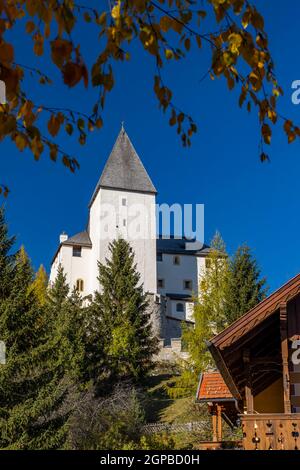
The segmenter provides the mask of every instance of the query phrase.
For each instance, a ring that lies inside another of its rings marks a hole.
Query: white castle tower
[[[104,263],[109,254],[108,246],[111,241],[120,237],[129,241],[135,255],[135,261],[143,283],[145,292],[154,294],[157,290],[156,263],[156,214],[155,210],[156,190],[122,125],[121,130],[95,189],[89,205],[89,218],[87,230],[69,238],[64,233],[60,237],[60,245],[53,260],[50,277],[50,282],[55,279],[59,263],[64,267],[70,287],[76,286],[84,297],[99,289],[97,261]]]

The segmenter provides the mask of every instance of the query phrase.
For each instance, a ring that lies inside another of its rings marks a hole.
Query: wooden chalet
[[[208,347],[229,390],[236,401],[240,414],[243,430],[243,445],[245,449],[278,450],[300,450],[300,367],[297,363],[296,341],[300,339],[300,274],[299,274],[215,337],[208,343]]]

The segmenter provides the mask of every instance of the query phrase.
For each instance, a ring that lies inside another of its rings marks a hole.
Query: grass
[[[181,423],[189,422],[193,420],[191,413],[191,410],[193,416],[194,398],[192,397],[173,399],[168,396],[167,389],[168,384],[174,380],[174,375],[162,374],[160,375],[156,375],[148,378],[146,385],[146,393],[147,397],[146,402],[146,418],[147,422]]]
[[[210,434],[210,423],[206,406],[196,405],[194,396],[182,398],[170,398],[167,392],[167,386],[174,381],[174,374],[160,373],[161,374],[150,376],[145,384],[146,400],[145,404],[146,420],[149,423],[187,423],[206,419],[208,424],[207,429],[209,437]],[[172,437],[175,443],[175,449],[190,449],[197,448],[198,442],[204,438],[197,433],[188,431],[184,432],[172,433]]]

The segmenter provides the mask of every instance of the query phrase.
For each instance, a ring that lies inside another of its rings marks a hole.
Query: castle
[[[114,239],[121,237],[128,240],[135,254],[135,260],[144,288],[156,306],[156,313],[153,318],[155,332],[161,339],[161,345],[166,357],[174,352],[181,353],[181,321],[192,322],[193,295],[197,295],[199,279],[205,268],[205,259],[210,249],[205,245],[191,249],[186,238],[178,238],[157,236],[156,203],[157,191],[133,146],[123,126],[119,134],[89,203],[89,213],[87,226],[85,230],[70,237],[64,233],[60,235],[59,245],[52,261],[50,277],[50,282],[54,282],[59,264],[64,268],[70,288],[76,287],[83,297],[87,297],[99,290],[97,262],[105,263],[105,259],[109,256],[108,245]]]

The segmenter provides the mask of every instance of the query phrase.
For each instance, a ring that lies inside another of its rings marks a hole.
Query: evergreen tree
[[[52,322],[53,350],[59,352],[57,356],[58,361],[57,366],[56,376],[60,375],[62,379],[66,374],[74,381],[80,380],[82,373],[82,364],[84,357],[83,328],[83,315],[82,300],[78,292],[74,289],[69,296],[70,291],[63,268],[59,266],[56,279],[52,287],[48,290],[46,306],[48,321]]]
[[[15,255],[10,253],[15,241],[15,237],[8,237],[8,229],[7,225],[5,221],[5,213],[3,205],[0,209],[0,301],[6,297],[9,293],[10,286],[13,274],[14,265],[15,259]]]
[[[94,300],[90,308],[90,318],[94,320],[93,337],[92,345],[94,354],[91,355],[94,369],[99,374],[105,375],[111,379],[117,381],[124,377],[130,377],[134,379],[141,379],[152,367],[152,357],[157,347],[157,340],[153,337],[150,319],[149,304],[140,281],[140,275],[137,271],[132,250],[128,242],[121,238],[109,244],[110,258],[106,260],[106,265],[99,263],[99,275],[98,279],[101,287],[101,293],[96,293]]]
[[[8,276],[10,284],[10,291],[8,297],[0,300],[0,337],[5,342],[7,351],[6,364],[0,367],[0,421],[1,429],[0,448],[25,448],[29,446],[29,437],[28,432],[37,417],[33,407],[40,385],[39,375],[35,363],[38,347],[45,338],[44,321],[34,291],[30,288],[33,278],[33,272],[23,247],[17,255],[14,277]]]
[[[67,308],[63,308],[61,291],[67,292],[64,285],[57,286],[62,280],[55,282],[54,296],[51,292],[51,300],[48,305],[41,306],[38,296],[32,287],[33,273],[30,263],[23,247],[18,254],[14,276],[9,297],[0,302],[0,337],[6,342],[7,356],[7,363],[0,367],[0,449],[53,449],[63,447],[67,437],[68,427],[68,419],[71,412],[70,395],[73,389],[73,381],[69,378],[74,367],[72,347],[69,340],[69,324],[67,320],[72,314]],[[54,313],[55,298],[59,298]],[[61,305],[61,310],[57,310],[57,305]]]
[[[226,293],[225,300],[226,309],[225,313],[229,324],[237,319],[264,299],[267,291],[265,278],[260,279],[260,271],[255,260],[251,254],[249,247],[244,245],[238,248],[233,258],[230,263],[230,273],[227,292]]]

